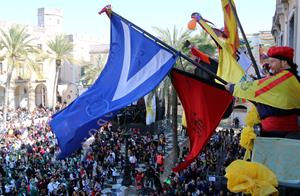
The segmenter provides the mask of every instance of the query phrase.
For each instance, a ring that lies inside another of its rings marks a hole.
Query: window
[[[80,70],[80,75],[81,77],[84,76],[86,67],[81,67]]]
[[[0,74],[3,74],[3,65],[1,61],[0,64]]]
[[[294,18],[294,14],[293,14],[290,19],[289,21],[289,25],[288,28],[289,26],[288,35],[288,46],[294,48],[294,29],[295,25]]]
[[[283,32],[280,32],[277,37],[275,43],[279,46],[283,46],[283,40],[284,42],[283,38],[284,40],[283,36]]]
[[[44,77],[43,64],[44,63],[37,62],[36,66],[37,65],[36,67],[38,74],[39,77]]]

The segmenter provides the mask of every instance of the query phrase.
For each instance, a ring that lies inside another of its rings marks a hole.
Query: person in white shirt
[[[53,179],[52,177],[51,180],[49,184],[47,186],[48,191],[48,195],[54,195],[56,190],[58,187],[59,183],[55,181],[54,177]]]

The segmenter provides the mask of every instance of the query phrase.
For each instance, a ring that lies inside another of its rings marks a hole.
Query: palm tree
[[[94,82],[98,77],[100,73],[103,69],[107,55],[106,55],[102,57],[100,54],[97,58],[97,60],[96,64],[94,64],[88,65],[84,67],[84,74],[80,80],[83,82],[84,86],[89,86],[93,84]]]
[[[217,47],[213,40],[210,37],[206,32],[202,30],[200,33],[190,38],[190,43],[201,51],[207,54],[208,56],[217,58],[216,57],[217,51]],[[184,61],[182,62],[184,70],[193,73],[195,73],[195,66],[188,62],[188,61]],[[188,56],[192,56],[192,55],[189,48],[187,47],[183,47],[182,49],[182,53],[184,53]]]
[[[213,40],[210,37],[203,29],[200,33],[192,37],[190,41],[199,49],[203,52],[209,55],[209,56],[213,56],[217,54],[217,47]]]
[[[6,123],[7,110],[9,105],[9,93],[11,82],[12,76],[15,69],[19,69],[21,67],[26,67],[35,70],[33,66],[32,60],[30,58],[31,54],[38,53],[38,49],[34,47],[31,43],[33,39],[26,31],[25,27],[22,27],[18,25],[15,25],[9,28],[7,32],[1,29],[0,30],[1,34],[0,41],[0,51],[3,51],[4,56],[0,58],[7,61],[7,74],[5,90],[5,96],[3,112],[3,121],[5,125]]]
[[[190,38],[191,31],[184,31],[183,33],[181,29],[179,32],[175,25],[172,32],[168,29],[162,29],[155,27],[155,31],[156,30],[158,34],[158,38],[160,39],[169,45],[178,50],[181,50],[182,46],[185,41],[186,40]],[[172,127],[173,133],[172,137],[174,150],[174,158],[173,163],[176,164],[178,159],[179,153],[178,139],[177,132],[177,106],[178,102],[177,98],[177,94],[174,88],[172,86],[171,90],[172,94],[171,98],[172,102]],[[169,82],[165,81],[167,85],[167,86],[164,87],[167,89],[167,96],[170,97],[169,94]],[[175,66],[180,67],[183,69],[185,69],[184,65],[177,62]],[[168,102],[168,105],[170,105],[170,102]]]
[[[73,43],[69,40],[67,36],[63,35],[58,35],[60,36],[56,36],[54,40],[50,40],[47,44],[50,49],[51,49],[50,54],[50,58],[55,61],[55,74],[53,90],[53,94],[52,107],[55,107],[56,102],[57,98],[58,76],[59,77],[61,65],[66,62],[67,63],[74,63],[75,61],[72,54],[73,48]]]

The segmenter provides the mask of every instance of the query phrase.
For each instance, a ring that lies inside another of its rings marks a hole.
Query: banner
[[[187,126],[187,132],[189,137],[190,143],[190,150],[189,154],[185,157],[185,161],[173,169],[173,171],[177,172],[182,170],[189,166],[198,155],[207,143],[214,132],[227,108],[230,104],[233,98],[229,93],[229,92],[225,90],[224,86],[197,78],[191,74],[175,69],[173,69],[171,73],[172,83],[175,88],[183,106],[186,118]]]
[[[151,94],[151,93],[145,96],[144,97],[145,104],[146,108],[146,125],[149,125],[155,122],[156,116],[156,98],[155,93]]]
[[[111,38],[109,56],[104,69],[99,77],[92,86],[67,107],[53,116],[53,118],[50,124],[58,140],[61,152],[58,158],[64,158],[72,154],[75,150],[79,149],[82,143],[100,128],[103,124],[112,119],[118,110],[130,104],[147,94],[155,88],[167,74],[172,67],[176,63],[177,56],[165,49],[140,31],[123,21],[119,16],[112,14],[110,19],[111,21]]]

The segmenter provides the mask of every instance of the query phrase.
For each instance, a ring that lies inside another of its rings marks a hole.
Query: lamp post
[[[130,136],[130,135],[127,131],[124,133],[125,143],[125,162],[124,175],[122,183],[122,185],[127,186],[131,185],[132,183],[131,175],[130,172],[131,168],[128,157],[128,139]]]
[[[123,178],[122,185],[127,186],[131,185],[132,184],[131,173],[130,175],[131,170],[128,155],[128,139],[130,136],[130,134],[127,129],[126,119],[127,107],[125,109],[124,121],[124,125],[125,131],[123,135],[125,139],[125,161],[124,174]]]

